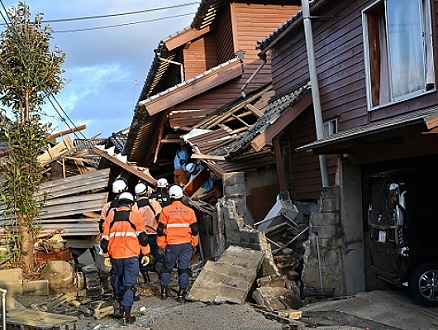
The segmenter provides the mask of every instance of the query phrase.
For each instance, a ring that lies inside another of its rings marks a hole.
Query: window
[[[333,119],[331,119],[323,122],[323,137],[325,138],[336,133],[337,133],[337,118]]]
[[[369,109],[396,102],[419,95],[435,88],[435,73],[433,64],[430,4],[429,0],[379,0],[363,11],[365,59],[367,74],[367,90]]]

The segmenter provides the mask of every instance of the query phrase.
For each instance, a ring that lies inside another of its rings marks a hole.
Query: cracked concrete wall
[[[215,227],[220,233],[218,237],[222,247],[222,252],[230,246],[237,246],[265,252],[265,257],[262,267],[263,276],[274,275],[278,275],[279,271],[273,259],[271,248],[264,233],[247,226],[246,216],[247,212],[246,205],[246,197],[245,174],[241,172],[232,172],[223,175],[224,193],[224,198],[216,204],[216,209],[217,219]]]
[[[345,290],[342,276],[344,263],[343,258],[344,254],[343,247],[343,233],[340,221],[340,189],[338,185],[334,187],[326,187],[322,189],[321,200],[321,207],[319,212],[312,213],[310,220],[309,233],[308,240],[304,243],[305,251],[303,258],[304,260],[304,266],[302,274],[302,280],[305,287],[321,288],[321,277],[324,288],[335,288],[335,295],[343,294]],[[318,260],[318,253],[317,248],[319,244],[319,250],[320,260]],[[321,275],[320,277],[319,267],[321,267]]]
[[[350,166],[347,161],[339,160],[336,180],[338,185],[331,187],[323,187],[321,195],[321,206],[319,211],[312,213],[309,223],[309,238],[304,244],[305,251],[304,256],[304,266],[302,274],[302,280],[305,287],[321,288],[321,279],[324,288],[335,288],[335,296],[351,295],[365,290],[365,269],[364,246],[361,183],[360,166]],[[319,244],[320,258],[318,262],[317,240]],[[319,270],[321,264],[321,275]]]

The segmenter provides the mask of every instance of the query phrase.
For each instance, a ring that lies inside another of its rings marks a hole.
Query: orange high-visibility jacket
[[[164,236],[157,236],[157,244],[161,247],[165,247],[167,244],[172,245],[174,244],[189,243],[193,246],[198,246],[198,235],[191,235],[191,225],[197,222],[195,212],[189,207],[185,205],[179,200],[175,200],[169,205],[163,208],[159,218],[159,223],[162,223],[165,227],[164,232]]]
[[[157,215],[161,214],[162,209],[161,205],[154,199],[149,198],[148,200],[151,206],[148,205],[138,208],[138,202],[141,206],[141,202],[147,198],[142,196],[137,202],[133,209],[138,209],[138,212],[142,215],[145,222],[146,232],[149,235],[153,235],[157,234],[157,228],[158,224]]]
[[[143,218],[141,214],[127,206],[122,206],[115,209],[115,212],[110,212],[104,221],[102,239],[108,239],[108,253],[111,258],[119,259],[132,257],[140,255],[140,251],[144,255],[150,252],[149,246],[145,247],[141,246],[137,237],[141,232],[145,232],[145,226]],[[129,221],[119,220],[112,222],[116,212],[129,211]]]

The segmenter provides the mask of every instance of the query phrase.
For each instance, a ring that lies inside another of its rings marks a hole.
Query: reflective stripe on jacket
[[[135,256],[139,256],[140,252],[146,254],[150,251],[149,247],[141,247],[137,237],[140,232],[145,232],[145,226],[143,218],[138,211],[132,210],[126,206],[122,206],[115,209],[117,212],[122,211],[129,211],[129,219],[123,220],[113,221],[116,212],[112,212],[106,217],[103,226],[103,231],[102,238],[109,240],[108,248],[108,252],[111,257],[116,259],[133,257]]]
[[[185,205],[180,200],[175,200],[170,205],[163,208],[158,222],[161,223],[165,226],[164,236],[157,236],[157,244],[164,248],[167,244],[171,245],[185,243],[190,243],[195,247],[198,243],[198,235],[194,236],[191,235],[191,225],[197,222],[195,212],[189,207]]]

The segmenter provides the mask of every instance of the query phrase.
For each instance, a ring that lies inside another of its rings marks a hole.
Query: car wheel
[[[415,269],[409,282],[409,286],[411,294],[415,300],[422,304],[426,306],[434,307],[438,307],[438,263],[426,263],[421,265]]]

